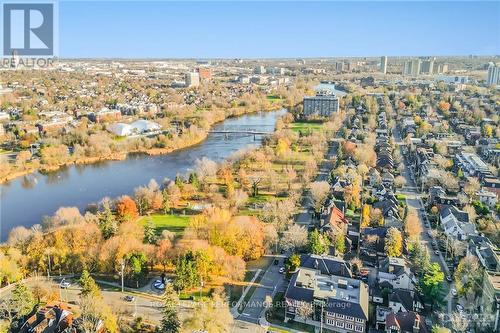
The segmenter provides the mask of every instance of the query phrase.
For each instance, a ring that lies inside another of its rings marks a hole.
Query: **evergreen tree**
[[[163,298],[163,302],[162,317],[159,332],[164,333],[175,333],[180,332],[181,324],[178,314],[178,299],[177,295],[173,289],[171,284],[169,284],[166,289]]]
[[[31,313],[32,312],[36,302],[32,293],[25,284],[20,283],[16,285],[12,292],[12,298],[11,300],[12,304],[12,308],[16,310],[16,317],[21,318]]]
[[[155,244],[157,240],[156,229],[156,227],[152,219],[148,219],[144,227],[144,241],[150,244]]]
[[[90,296],[91,297],[100,297],[100,290],[98,286],[94,280],[86,269],[84,269],[81,276],[79,280],[79,284],[80,284],[82,288],[81,293],[82,297]]]

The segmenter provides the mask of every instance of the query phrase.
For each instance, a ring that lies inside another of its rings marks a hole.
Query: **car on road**
[[[440,254],[439,250],[436,249],[434,252],[437,256],[438,255]]]
[[[60,284],[60,288],[66,289],[70,287],[71,285],[71,283],[67,281],[64,279],[63,279]]]
[[[456,306],[456,310],[461,313],[462,312],[464,311],[464,307],[460,304],[457,304]]]
[[[129,302],[133,302],[135,299],[135,297],[131,295],[126,295],[124,298],[125,301]]]
[[[282,274],[286,273],[285,272],[285,267],[280,267],[279,269],[279,273]]]
[[[446,279],[448,282],[452,282],[452,279],[450,275],[448,275],[447,274]]]
[[[451,291],[452,296],[456,297],[458,294],[455,288],[452,288]]]
[[[159,280],[155,280],[153,284],[153,287],[159,290],[165,290],[165,283],[161,282],[163,281],[161,280],[157,279]]]

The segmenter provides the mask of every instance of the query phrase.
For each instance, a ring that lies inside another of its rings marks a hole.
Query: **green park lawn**
[[[161,214],[153,214],[153,215],[141,217],[138,222],[144,225],[148,220],[152,220],[156,227],[158,234],[161,234],[162,230],[167,230],[176,234],[176,235],[180,235],[183,233],[189,222],[190,216],[186,216],[169,214],[165,215]]]
[[[318,131],[323,127],[323,123],[303,122],[294,122],[290,124],[290,128],[294,131],[297,132],[301,132]]]

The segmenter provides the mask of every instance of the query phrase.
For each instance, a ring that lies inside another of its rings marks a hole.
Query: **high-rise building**
[[[195,87],[199,86],[200,82],[200,78],[199,73],[195,72],[188,72],[187,74],[186,72],[185,79],[186,87]]]
[[[421,74],[433,74],[434,72],[434,66],[435,58],[430,58],[423,61],[422,60],[421,69]]]
[[[339,72],[343,72],[344,70],[344,62],[336,62],[335,67],[336,67],[336,71]]]
[[[381,59],[380,71],[384,74],[388,73],[387,72],[387,56],[382,56]]]
[[[413,76],[417,76],[420,74],[421,66],[421,60],[419,59],[415,59],[411,61],[411,75]]]
[[[338,97],[334,94],[328,91],[319,91],[316,96],[312,96],[304,97],[303,104],[303,115],[306,117],[312,117],[310,116],[319,117],[331,117],[335,113],[339,111],[339,101]]]
[[[414,59],[412,60],[406,61],[403,66],[403,75],[416,76],[420,75],[421,69],[421,60],[419,59]]]
[[[500,66],[497,65],[493,63],[490,63],[488,69],[487,84],[488,86],[500,84]]]
[[[254,73],[257,74],[265,74],[266,72],[266,70],[264,66],[258,66],[254,68]]]

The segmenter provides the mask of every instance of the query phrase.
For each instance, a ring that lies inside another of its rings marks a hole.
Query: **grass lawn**
[[[166,215],[158,214],[153,214],[153,215],[141,217],[138,222],[144,225],[147,221],[151,219],[154,223],[157,229],[158,235],[164,230],[168,230],[175,233],[176,235],[180,235],[183,233],[189,222],[190,216],[186,216],[170,214]]]
[[[275,102],[280,100],[282,99],[278,96],[274,95],[267,95],[267,99],[272,102]]]
[[[298,132],[303,132],[316,131],[320,130],[323,126],[323,124],[322,123],[302,122],[292,122],[290,127],[293,131]]]

